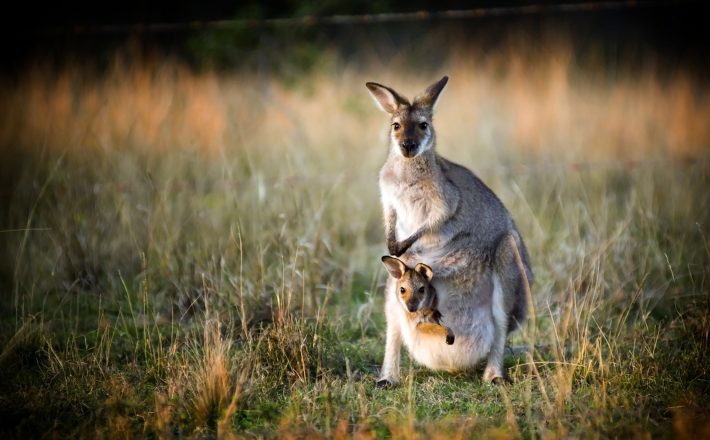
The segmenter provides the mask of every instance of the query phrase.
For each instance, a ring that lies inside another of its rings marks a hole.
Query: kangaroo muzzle
[[[410,158],[415,156],[417,151],[418,144],[410,139],[408,139],[400,143],[400,148],[403,156]]]

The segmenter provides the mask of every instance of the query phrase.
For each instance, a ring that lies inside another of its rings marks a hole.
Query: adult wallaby
[[[528,296],[526,292],[533,279],[526,248],[507,210],[493,192],[467,168],[444,159],[435,152],[436,138],[432,120],[434,107],[449,78],[443,77],[411,102],[391,88],[370,81],[366,85],[379,107],[391,116],[389,155],[381,170],[379,182],[384,213],[387,248],[390,253],[401,258],[409,267],[420,261],[430,266],[438,276],[433,280],[438,296],[438,306],[456,337],[456,345],[447,345],[439,338],[431,338],[408,326],[403,308],[390,306],[392,302],[398,301],[395,282],[389,277],[386,286],[386,304],[387,334],[385,356],[378,386],[391,386],[398,383],[400,348],[403,341],[415,360],[431,369],[457,370],[471,368],[487,355],[484,380],[497,382],[507,378],[503,365],[503,355],[507,334],[518,326],[526,317]]]

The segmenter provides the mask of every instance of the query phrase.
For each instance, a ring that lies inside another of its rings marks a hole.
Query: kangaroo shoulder
[[[468,186],[477,181],[481,182],[476,175],[471,170],[464,166],[441,157],[440,160],[440,166],[447,179],[457,186]]]
[[[479,203],[485,203],[490,208],[503,208],[503,205],[495,194],[474,172],[462,165],[443,159],[446,164],[445,175],[462,193],[467,194],[463,197],[474,199]]]
[[[397,180],[395,175],[394,168],[387,160],[380,170],[379,175],[379,180],[381,184],[385,182],[393,182]]]

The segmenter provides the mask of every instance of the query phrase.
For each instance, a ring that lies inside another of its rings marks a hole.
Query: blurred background
[[[707,429],[708,369],[710,185],[710,47],[703,1],[568,2],[450,1],[166,1],[70,2],[24,2],[5,12],[0,37],[0,293],[0,419],[16,422],[5,429],[20,438],[60,432],[86,437],[207,436],[227,427],[258,438],[300,424],[317,432],[373,427],[380,435],[397,434],[398,425],[425,430],[442,422],[467,432],[474,422],[484,438],[499,435],[557,437],[598,435],[616,437],[686,432],[692,418]],[[472,169],[505,202],[527,244],[536,276],[530,326],[512,337],[511,344],[546,347],[511,365],[511,400],[469,375],[438,375],[415,369],[416,379],[391,395],[372,389],[383,354],[382,269],[379,258],[385,251],[377,177],[387,153],[388,116],[378,110],[363,85],[369,80],[389,85],[410,98],[444,75],[451,77],[434,116],[440,154]]]
[[[97,3],[23,4],[2,31],[3,64],[0,76],[0,216],[3,232],[2,282],[15,296],[13,308],[19,305],[24,258],[43,268],[32,277],[53,285],[92,287],[117,268],[140,272],[140,257],[157,240],[166,247],[157,253],[188,252],[194,241],[204,242],[205,229],[217,233],[240,226],[255,239],[274,236],[259,217],[242,217],[269,205],[277,226],[284,214],[275,195],[290,189],[312,195],[315,213],[358,211],[360,218],[348,218],[346,229],[357,245],[334,232],[332,240],[347,244],[334,268],[349,262],[370,277],[368,259],[381,248],[376,173],[385,156],[387,117],[375,108],[363,85],[370,80],[388,84],[410,97],[446,73],[451,79],[437,112],[439,152],[470,167],[494,186],[518,175],[542,177],[551,170],[573,173],[580,170],[649,168],[667,163],[705,163],[710,142],[709,48],[701,2],[601,2],[543,3],[449,1],[432,4],[417,1],[337,2],[180,2],[126,2],[108,8]],[[204,258],[221,253],[225,244],[218,241],[204,247]],[[341,205],[325,203],[331,190]],[[543,231],[530,219],[531,230]]]
[[[42,5],[24,4],[3,31],[2,118],[1,143],[25,150],[30,147],[94,149],[103,146],[149,149],[196,148],[212,152],[261,139],[267,144],[300,142],[303,149],[331,142],[340,143],[339,154],[346,150],[343,141],[371,137],[373,122],[384,118],[374,113],[361,88],[364,80],[378,80],[411,95],[443,74],[451,75],[450,95],[441,110],[443,145],[469,144],[474,149],[516,149],[526,156],[543,152],[636,158],[651,152],[695,156],[707,146],[709,132],[707,87],[710,60],[701,2],[611,2],[543,3],[454,1],[431,3],[391,1],[315,1],[184,3],[178,6],[164,2],[128,2],[112,8],[81,2]]]
[[[109,8],[95,3],[23,4],[2,32],[4,61],[0,75],[0,218],[3,230],[2,282],[16,297],[10,309],[18,307],[25,258],[42,269],[29,278],[53,285],[94,287],[116,270],[141,272],[140,254],[161,243],[156,255],[186,254],[191,246],[203,250],[202,259],[222,253],[227,244],[203,236],[245,227],[256,245],[284,233],[279,216],[289,215],[279,205],[286,189],[309,195],[315,213],[359,212],[359,218],[342,217],[351,240],[342,237],[338,220],[330,226],[331,242],[313,233],[314,256],[320,243],[338,255],[331,269],[347,266],[348,280],[359,267],[364,278],[371,277],[371,255],[382,251],[376,175],[386,153],[387,117],[373,105],[363,83],[380,81],[411,97],[446,73],[451,79],[436,115],[440,153],[468,166],[494,186],[517,176],[543,177],[552,170],[566,172],[569,180],[578,171],[659,167],[664,163],[705,163],[710,142],[710,60],[701,2],[604,2],[542,3],[450,1],[434,5],[418,1],[338,2],[180,2],[127,2]],[[268,206],[273,211],[274,231],[262,227],[269,214],[252,215]],[[295,205],[293,209],[307,223],[310,210]],[[170,276],[181,279],[185,264],[179,261]],[[533,218],[529,228],[543,233]]]

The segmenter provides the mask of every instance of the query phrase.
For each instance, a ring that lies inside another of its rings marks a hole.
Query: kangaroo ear
[[[390,88],[374,82],[365,83],[371,95],[382,110],[390,114],[394,113],[403,105],[409,105],[408,100],[397,93],[397,92]]]
[[[414,270],[419,273],[423,275],[428,281],[431,281],[433,277],[433,270],[427,265],[422,263],[418,263],[415,267]]]
[[[421,95],[417,96],[414,100],[415,104],[432,109],[434,108],[441,93],[448,81],[448,76],[445,76],[438,81],[427,88],[425,92]]]
[[[394,257],[388,256],[383,256],[381,259],[391,276],[396,279],[400,279],[406,271],[406,265],[400,260]]]

